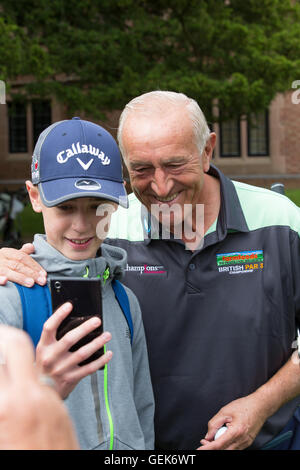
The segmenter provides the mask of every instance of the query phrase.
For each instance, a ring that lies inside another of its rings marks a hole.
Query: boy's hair
[[[39,191],[43,204],[49,207],[55,206],[67,200],[83,197],[92,197],[110,200],[128,208],[127,196],[123,181],[121,157],[119,149],[116,142],[109,132],[97,124],[75,117],[75,118],[54,123],[41,133],[34,149],[31,168],[32,176],[32,183],[38,186]]]

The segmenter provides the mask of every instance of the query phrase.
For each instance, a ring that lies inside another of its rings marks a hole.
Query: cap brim
[[[43,204],[48,207],[53,207],[65,201],[82,197],[91,197],[113,201],[126,208],[128,207],[128,200],[126,191],[123,183],[103,179],[65,178],[43,182],[38,184],[39,191]]]

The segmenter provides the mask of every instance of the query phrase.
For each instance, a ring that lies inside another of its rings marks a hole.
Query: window
[[[47,100],[33,100],[32,102],[18,101],[8,103],[9,145],[9,153],[31,153],[40,134],[43,130],[51,124],[51,102]]]
[[[240,157],[241,154],[240,149],[240,119],[230,120],[231,121],[220,122],[220,157]]]
[[[215,162],[223,160],[225,165],[229,165],[234,163],[234,159],[242,161],[254,162],[256,157],[262,161],[267,162],[263,158],[270,158],[270,151],[269,142],[270,138],[269,129],[269,109],[259,112],[255,112],[248,115],[244,115],[238,118],[232,118],[226,121],[222,121],[222,117],[219,113],[220,122],[215,124],[215,128],[218,138],[218,144],[216,147]],[[225,164],[225,158],[227,161]]]
[[[9,134],[9,153],[25,153],[28,151],[27,144],[27,114],[26,103],[22,102],[16,102],[12,103],[8,103]]]
[[[40,101],[33,101],[32,104],[33,134],[33,145],[35,145],[41,132],[51,124],[51,105],[49,101],[44,101],[38,100]]]
[[[268,155],[269,151],[268,144],[269,140],[268,119],[268,111],[258,113],[252,113],[248,119],[247,127],[248,143],[248,156],[264,156]]]

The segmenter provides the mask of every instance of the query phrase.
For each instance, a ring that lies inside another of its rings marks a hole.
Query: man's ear
[[[216,143],[216,133],[212,132],[209,137],[206,143],[204,150],[202,154],[202,161],[204,173],[208,171],[210,166],[210,161],[212,157],[213,151],[215,147]]]
[[[26,187],[30,200],[33,210],[38,213],[42,212],[42,207],[39,194],[38,187],[33,185],[31,181],[26,181]]]

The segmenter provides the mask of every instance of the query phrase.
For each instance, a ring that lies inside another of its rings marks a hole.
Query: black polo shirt
[[[219,179],[221,184],[221,207],[215,228],[205,235],[203,248],[194,252],[187,250],[180,240],[162,240],[158,233],[150,233],[149,218],[134,195],[130,195],[130,206],[128,210],[121,208],[114,214],[107,242],[124,248],[129,255],[124,282],[136,293],[141,305],[148,347],[149,359],[156,404],[155,425],[157,449],[196,449],[207,431],[207,423],[225,404],[251,393],[271,378],[286,362],[293,352],[295,335],[295,322],[300,316],[300,209],[284,196],[261,188],[231,181],[211,164],[210,174]],[[267,421],[251,447],[258,448],[278,434],[292,415],[300,400],[296,399],[283,407]]]

